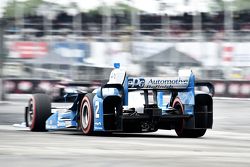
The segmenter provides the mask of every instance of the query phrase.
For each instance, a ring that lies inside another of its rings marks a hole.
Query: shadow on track
[[[91,137],[104,137],[108,138],[112,137],[117,138],[121,137],[124,138],[178,138],[177,136],[169,135],[156,134],[155,132],[143,133],[121,133],[115,132],[111,133],[107,132],[102,132],[96,133],[92,135],[84,135],[79,129],[78,131],[74,129],[64,129],[62,130],[61,130],[45,132],[46,133],[60,135],[70,135],[74,136]]]

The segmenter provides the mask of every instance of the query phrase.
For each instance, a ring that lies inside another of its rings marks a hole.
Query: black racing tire
[[[28,105],[25,110],[25,118],[26,126],[30,128],[31,131],[36,131],[41,132],[46,131],[46,121],[49,117],[51,114],[51,101],[49,96],[45,94],[34,94],[30,99],[28,103]]]
[[[177,137],[186,138],[196,138],[201,137],[206,133],[206,129],[185,129],[184,126],[184,119],[182,119],[178,121],[177,120],[175,128],[176,134],[179,136]],[[173,107],[178,110],[182,115],[184,111],[184,107],[183,104],[182,104],[180,99],[177,97],[176,97],[173,103]]]
[[[89,135],[93,134],[94,124],[94,114],[93,99],[95,95],[96,94],[91,93],[87,93],[83,98],[81,102],[80,111],[80,127],[84,135]]]

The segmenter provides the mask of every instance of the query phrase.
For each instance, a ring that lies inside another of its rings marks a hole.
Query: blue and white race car
[[[49,95],[42,94],[34,94],[25,108],[25,119],[26,125],[32,131],[48,131],[69,128],[81,129],[84,135],[88,135],[95,134],[99,132],[126,132],[130,133],[134,132],[138,133],[143,132],[154,132],[160,129],[170,130],[174,129],[179,137],[190,137],[194,138],[203,136],[207,129],[211,129],[213,124],[213,101],[212,97],[214,93],[214,88],[212,84],[208,83],[195,81],[195,76],[190,70],[179,72],[178,77],[129,77],[124,70],[120,69],[120,66],[117,62],[113,71],[111,72],[109,80],[106,84],[96,89],[91,93],[75,93],[75,100],[71,106],[67,108],[52,108]],[[196,91],[196,87],[207,87],[209,92]]]

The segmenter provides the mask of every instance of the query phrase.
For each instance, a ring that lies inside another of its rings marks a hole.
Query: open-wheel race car
[[[67,108],[55,107],[51,107],[50,96],[43,94],[34,94],[25,108],[25,119],[26,125],[32,131],[47,131],[68,128],[80,129],[85,135],[89,135],[104,132],[127,132],[131,133],[150,132],[154,132],[160,129],[170,130],[174,129],[179,137],[190,137],[194,138],[203,136],[207,129],[212,129],[213,119],[213,101],[212,97],[214,93],[214,88],[211,83],[195,81],[195,77],[191,70],[185,71],[181,71],[177,77],[168,77],[164,78],[158,77],[129,77],[126,72],[120,69],[120,66],[117,62],[113,71],[111,72],[109,80],[106,84],[96,89],[91,93],[75,93],[75,100],[71,106]],[[207,87],[209,91],[197,91],[196,87]],[[131,103],[135,105],[131,107]]]

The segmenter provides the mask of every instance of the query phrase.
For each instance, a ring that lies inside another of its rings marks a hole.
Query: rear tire
[[[184,119],[180,119],[182,120],[177,121],[175,129],[176,133],[179,136],[177,137],[188,138],[196,138],[201,137],[206,133],[206,129],[185,129],[184,126]],[[181,115],[182,114],[184,113],[184,108],[183,104],[182,104],[180,99],[178,97],[176,98],[175,99],[173,103],[173,107],[179,111]]]
[[[46,121],[49,117],[51,114],[51,101],[49,96],[45,94],[34,94],[29,101],[25,111],[25,118],[26,126],[30,128],[31,131],[37,131],[39,132],[46,131]]]
[[[94,116],[93,99],[95,94],[89,93],[83,97],[80,108],[80,125],[82,132],[86,135],[91,135],[93,133],[94,121]]]

